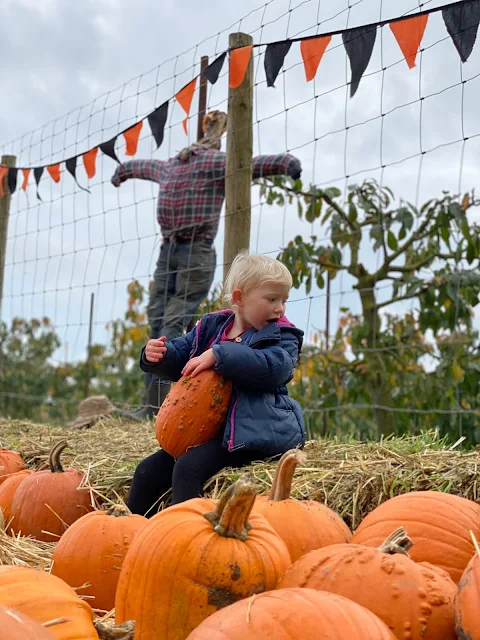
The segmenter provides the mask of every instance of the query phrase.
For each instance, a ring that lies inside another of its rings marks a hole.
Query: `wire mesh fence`
[[[170,249],[180,239],[186,262],[161,266],[170,279],[193,271],[194,247],[205,240],[205,220],[210,223],[213,249],[205,248],[202,260],[213,260],[208,298],[177,313],[177,331],[186,330],[189,320],[221,306],[226,210],[222,204],[227,170],[219,164],[200,168],[202,188],[188,169],[180,177],[170,171],[180,152],[196,141],[201,79],[206,77],[206,110],[226,112],[232,74],[246,71],[227,48],[231,32],[250,33],[254,46],[244,61],[253,60],[253,155],[259,169],[252,186],[250,251],[281,258],[290,268],[296,282],[286,309],[289,319],[305,332],[303,354],[289,390],[303,406],[310,434],[349,433],[364,437],[436,427],[454,437],[480,443],[478,424],[480,367],[477,318],[479,245],[475,189],[479,165],[480,135],[476,108],[480,82],[480,61],[475,41],[480,15],[478,1],[452,3],[403,1],[358,2],[271,0],[230,27],[40,128],[0,146],[3,154],[16,156],[16,168],[2,174],[5,193],[11,190],[2,301],[0,413],[53,421],[68,421],[84,394],[104,393],[118,406],[139,406],[144,388],[138,364],[139,351],[151,333],[154,272],[170,236]],[[296,157],[302,165],[301,178],[284,176],[288,162],[267,176],[265,158],[282,158]],[[111,182],[117,167],[133,160],[135,169],[118,189]],[[159,332],[165,320],[163,308],[154,314]],[[201,75],[201,56],[209,56],[209,72]],[[216,201],[214,208],[205,206],[205,189]],[[162,287],[166,304],[172,294]]]

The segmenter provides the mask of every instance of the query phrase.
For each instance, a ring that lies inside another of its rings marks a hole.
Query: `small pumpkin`
[[[55,640],[55,637],[46,628],[36,621],[13,609],[0,606],[0,640]]]
[[[16,472],[26,468],[27,466],[21,456],[16,453],[5,448],[0,448],[0,486],[9,477]]]
[[[34,473],[33,470],[25,469],[13,474],[4,481],[0,486],[0,512],[3,512],[4,520],[8,529],[9,525],[12,504],[16,491],[25,478]]]
[[[459,640],[480,640],[480,623],[479,619],[480,601],[480,550],[477,545],[477,551],[468,564],[459,583],[454,603],[456,632]]]
[[[408,636],[409,640],[455,640],[453,603],[456,590],[455,584],[445,571],[427,563],[416,563],[407,555],[412,543],[405,530],[399,527],[378,549],[352,544],[340,544],[313,551],[304,556],[289,568],[278,584],[278,588],[312,588],[341,595],[365,607],[377,615],[400,640]]]
[[[439,566],[448,572],[455,583],[459,582],[463,572],[474,553],[475,549],[469,532],[473,531],[475,536],[480,540],[480,505],[463,497],[435,491],[420,491],[399,495],[384,502],[365,517],[355,532],[351,542],[355,544],[378,547],[393,529],[404,526],[414,544],[410,553],[413,560],[417,562],[424,561]]]
[[[306,640],[396,640],[389,628],[371,612],[352,601],[337,595],[306,588],[293,588],[267,592],[244,599],[221,610],[208,617],[188,636],[188,640],[290,640],[294,638]]]
[[[60,578],[75,589],[80,596],[88,596],[88,602],[94,608],[108,611],[114,608],[116,589],[123,561],[130,544],[137,533],[148,522],[144,516],[130,514],[126,508],[120,505],[115,505],[106,511],[97,510],[84,515],[70,526],[55,546],[51,573]]]
[[[36,472],[25,478],[16,491],[11,510],[13,532],[28,536],[32,536],[39,540],[48,542],[57,541],[67,528],[86,513],[93,510],[89,489],[80,487],[84,479],[84,474],[77,469],[63,469],[60,459],[60,455],[67,445],[67,441],[61,441],[53,447],[49,457],[49,469]]]
[[[271,525],[285,542],[290,553],[292,563],[308,552],[328,545],[348,542],[352,536],[350,530],[341,518],[332,510],[319,502],[312,500],[297,500],[290,497],[293,476],[297,465],[305,463],[307,457],[305,453],[299,450],[293,449],[284,454],[278,464],[269,497],[259,496],[255,503],[254,509],[266,518]]]
[[[58,578],[46,572],[27,567],[11,566],[0,566],[0,605],[12,608],[32,618],[42,624],[61,618],[66,618],[65,622],[48,627],[52,635],[59,640],[98,640],[98,635],[93,624],[93,613],[88,603],[81,599],[70,586]]]
[[[238,600],[274,588],[279,578],[290,564],[290,556],[284,543],[263,517],[252,510],[255,499],[254,484],[242,477],[227,490],[219,501],[197,498],[170,507],[152,517],[135,537],[124,559],[116,594],[116,622],[121,623],[134,618],[137,626],[135,640],[148,640],[152,638],[172,638],[184,640],[193,629],[212,613]]]
[[[226,419],[231,398],[232,386],[231,381],[225,379],[212,369],[202,370],[196,377],[184,376],[173,386],[159,410],[156,419],[155,425],[156,437],[161,448],[177,459],[190,448],[197,446],[215,437]]]

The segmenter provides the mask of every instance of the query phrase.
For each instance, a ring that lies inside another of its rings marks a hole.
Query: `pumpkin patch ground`
[[[317,500],[336,513],[353,533],[368,514],[392,497],[415,491],[440,491],[478,502],[477,487],[479,451],[449,450],[439,437],[432,433],[420,436],[399,438],[381,443],[363,443],[330,439],[308,442],[305,448],[306,459],[302,459],[295,470],[289,494],[291,498],[299,500]],[[111,417],[102,420],[91,429],[73,430],[66,427],[37,424],[0,418],[0,447],[17,453],[32,472],[45,469],[53,446],[61,440],[68,441],[61,457],[64,467],[77,469],[85,475],[82,487],[87,489],[96,508],[105,509],[126,500],[134,471],[140,460],[159,449],[153,422],[138,424]],[[0,529],[0,565],[27,566],[46,571],[50,571],[55,542],[12,537]],[[255,463],[241,470],[225,470],[210,480],[206,487],[206,498],[219,498],[243,473],[248,473],[258,494],[266,496],[271,493],[278,460],[265,463]],[[114,611],[94,610],[96,618],[107,625],[114,624]],[[160,508],[168,506],[171,496],[167,494],[160,500]],[[21,469],[21,461],[17,459],[17,468],[8,471],[13,473]]]

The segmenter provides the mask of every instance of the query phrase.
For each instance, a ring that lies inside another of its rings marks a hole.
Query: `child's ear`
[[[234,289],[231,294],[231,298],[232,306],[240,307],[243,303],[243,298],[242,291],[239,289]]]

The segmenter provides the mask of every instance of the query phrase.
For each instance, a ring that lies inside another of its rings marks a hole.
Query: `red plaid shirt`
[[[176,157],[163,161],[153,159],[128,161],[119,166],[112,178],[112,183],[116,186],[127,179],[136,178],[157,182],[160,186],[157,204],[157,218],[164,239],[191,240],[193,235],[195,240],[213,240],[217,234],[221,210],[225,195],[226,153],[215,150],[200,150],[194,152],[190,159],[184,162]],[[253,157],[253,180],[264,176],[287,175],[298,178],[301,172],[300,160],[289,154],[279,154]]]

